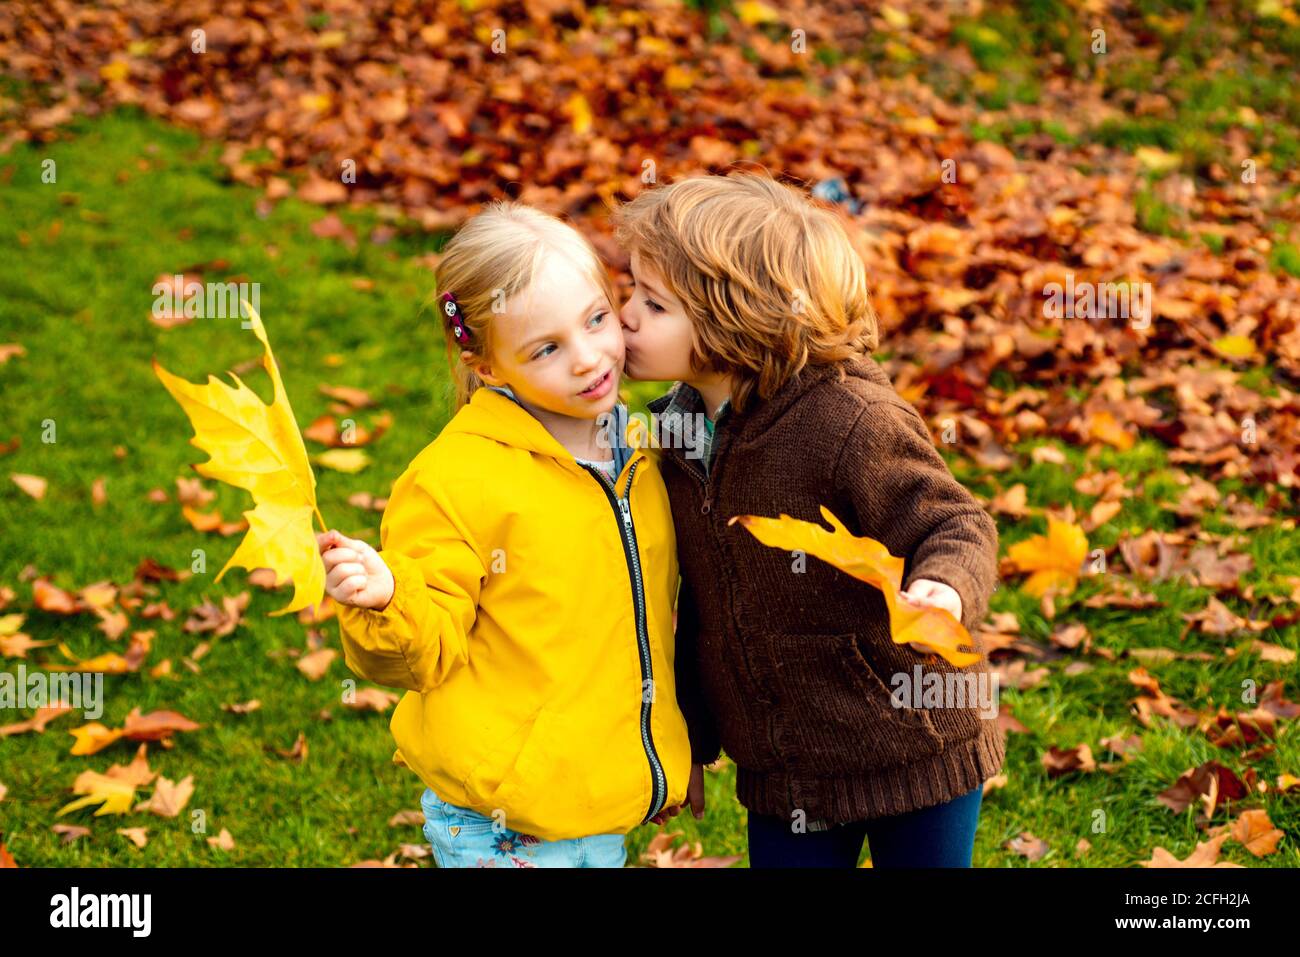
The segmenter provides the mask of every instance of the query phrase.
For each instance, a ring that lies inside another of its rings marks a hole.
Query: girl
[[[681,381],[670,394],[650,404],[664,451],[683,578],[678,635],[678,690],[689,724],[693,763],[709,762],[724,746],[737,765],[737,798],[747,809],[751,866],[855,866],[866,836],[874,866],[969,866],[983,782],[998,772],[1004,756],[1001,736],[988,701],[945,700],[942,707],[908,707],[914,696],[889,693],[929,671],[945,676],[958,668],[893,642],[882,593],[826,564],[766,547],[729,518],[749,514],[822,522],[818,506],[826,505],[855,535],[872,537],[906,560],[904,584],[908,599],[947,608],[974,633],[996,579],[996,525],[946,468],[919,413],[896,394],[881,368],[867,356],[878,338],[862,263],[837,217],[767,175],[694,178],[644,193],[616,212],[619,240],[630,252],[635,294],[622,310],[630,377]],[[703,450],[682,449],[682,425],[702,418]],[[962,670],[989,688],[986,661]],[[691,793],[692,809],[702,814],[702,795]]]
[[[458,391],[457,413],[395,483],[381,523],[381,551],[332,530],[319,535],[330,595],[337,601],[345,659],[355,674],[406,691],[391,720],[399,762],[424,781],[425,832],[439,866],[623,866],[623,834],[684,800],[690,767],[687,728],[675,701],[672,621],[678,574],[668,499],[655,459],[625,442],[627,417],[617,393],[624,361],[622,332],[614,314],[612,285],[590,242],[557,218],[505,201],[473,217],[449,243],[437,269],[440,314]]]

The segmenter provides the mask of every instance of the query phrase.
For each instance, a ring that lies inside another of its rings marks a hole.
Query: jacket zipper
[[[595,467],[583,465],[597,480],[620,520],[621,537],[634,595],[636,612],[636,631],[640,657],[642,685],[642,699],[640,721],[642,742],[652,773],[653,789],[650,807],[642,823],[646,822],[661,810],[666,800],[667,790],[666,778],[653,741],[650,728],[651,704],[645,693],[648,682],[653,694],[653,673],[646,618],[644,586],[636,537],[630,507],[630,493],[635,472],[640,460],[632,463],[628,476],[626,496],[618,497],[608,481]]]

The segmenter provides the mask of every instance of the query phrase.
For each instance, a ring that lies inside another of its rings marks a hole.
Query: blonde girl
[[[425,832],[439,866],[623,866],[623,834],[684,800],[691,768],[686,725],[675,699],[673,625],[678,573],[669,503],[656,457],[627,442],[627,414],[618,396],[625,351],[611,283],[591,243],[561,220],[520,204],[502,201],[477,214],[451,239],[437,268],[439,319],[457,389],[456,415],[395,482],[382,520],[380,550],[331,530],[319,535],[329,593],[338,603],[345,662],[359,676],[406,691],[390,721],[400,762],[424,782]]]

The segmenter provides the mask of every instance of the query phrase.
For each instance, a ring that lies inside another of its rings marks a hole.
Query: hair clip
[[[458,343],[463,346],[469,345],[471,338],[469,328],[465,325],[460,307],[453,293],[447,291],[441,295],[443,312]]]

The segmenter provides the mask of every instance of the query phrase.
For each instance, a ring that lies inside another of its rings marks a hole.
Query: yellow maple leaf
[[[964,626],[946,610],[931,606],[918,606],[907,601],[901,594],[905,559],[892,555],[882,543],[865,536],[856,537],[823,505],[820,509],[822,517],[833,527],[829,530],[815,523],[798,520],[783,514],[778,518],[748,515],[732,517],[728,524],[739,523],[765,545],[789,551],[797,550],[821,559],[852,576],[881,590],[888,607],[892,640],[897,644],[916,643],[933,650],[955,666],[963,667],[981,659],[978,653],[960,650],[963,646],[974,648],[974,643]]]
[[[273,568],[279,576],[292,578],[295,592],[289,604],[271,614],[280,615],[322,602],[325,584],[325,568],[318,550],[312,523],[313,516],[327,527],[316,506],[314,474],[259,315],[244,301],[254,332],[264,348],[262,363],[274,385],[274,400],[268,406],[232,372],[235,389],[209,375],[207,384],[197,385],[168,373],[154,359],[153,368],[160,380],[185,411],[196,432],[190,443],[211,455],[210,460],[193,466],[198,473],[251,492],[256,508],[243,513],[251,527],[239,547],[215,578],[218,582],[230,567]]]
[[[122,737],[125,732],[121,729],[111,729],[98,722],[92,722],[83,726],[70,730],[76,741],[70,753],[74,755],[90,755],[96,753],[112,744]]]
[[[1008,548],[1008,558],[1019,571],[1032,573],[1022,586],[1023,591],[1035,597],[1040,597],[1056,587],[1066,594],[1073,591],[1077,584],[1082,563],[1087,553],[1087,540],[1083,529],[1078,525],[1058,519],[1048,513],[1048,534],[1031,537]]]
[[[57,812],[55,816],[61,816],[74,810],[94,804],[102,804],[95,813],[95,817],[109,814],[125,814],[130,812],[134,798],[135,784],[131,781],[113,777],[89,770],[81,773],[75,780],[73,790],[75,794],[80,794],[85,796],[66,805]]]

